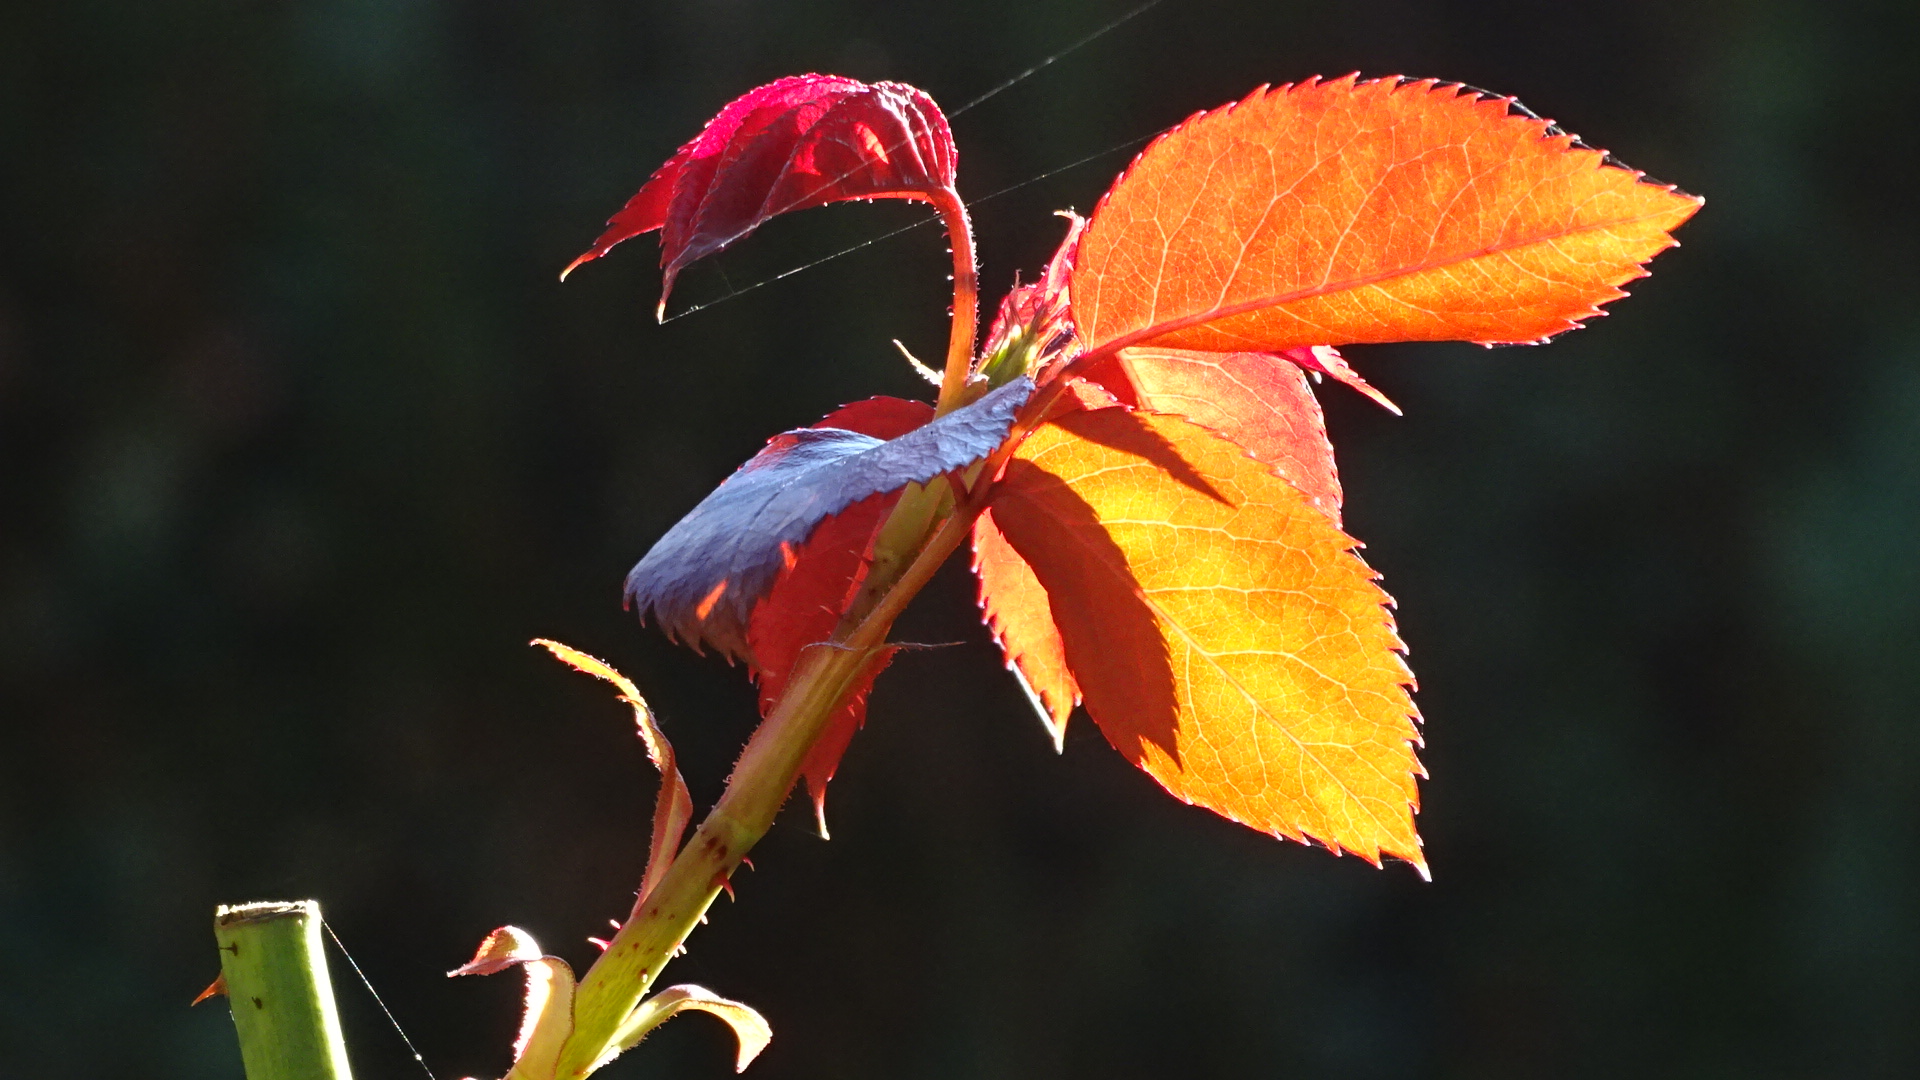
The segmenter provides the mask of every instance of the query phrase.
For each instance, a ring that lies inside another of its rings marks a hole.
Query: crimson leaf
[[[746,630],[754,606],[821,520],[861,499],[941,476],[982,458],[1006,438],[1015,414],[1033,390],[1032,381],[1023,377],[962,408],[889,441],[837,428],[808,428],[782,433],[726,480],[662,537],[630,572],[625,583],[628,606],[646,618],[650,612],[668,634],[693,646],[711,645],[731,658],[747,657]]]
[[[926,92],[905,84],[885,82],[870,85],[844,77],[811,74],[788,77],[755,89],[728,104],[697,137],[680,148],[616,214],[593,246],[565,269],[561,277],[633,236],[661,229],[662,313],[677,273],[688,264],[722,250],[777,214],[849,199],[900,198],[928,200],[932,192],[953,188],[957,155],[946,118]]]
[[[897,502],[898,492],[866,497],[819,523],[752,613],[747,636],[763,716],[771,715],[807,646],[828,640],[867,577],[875,536]],[[822,837],[827,835],[824,803],[826,790],[851,739],[865,721],[867,691],[892,654],[888,653],[865,671],[849,692],[803,760],[801,769],[812,797]],[[878,438],[896,438],[928,423],[935,413],[931,404],[877,396],[839,408],[814,426],[843,428]]]

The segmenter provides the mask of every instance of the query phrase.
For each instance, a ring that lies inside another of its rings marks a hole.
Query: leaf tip
[[[823,787],[812,791],[816,828],[820,839],[830,841],[831,837],[827,822],[825,811],[825,791]]]
[[[1350,374],[1350,376],[1339,380],[1369,399],[1396,417],[1403,417],[1405,412],[1382,392],[1356,374]]]
[[[540,959],[544,955],[531,935],[516,927],[508,925],[497,928],[482,941],[473,958],[465,964],[447,973],[448,978],[470,975],[491,975],[518,964]]]
[[[1401,408],[1352,369],[1337,349],[1331,346],[1318,345],[1291,348],[1276,354],[1314,373],[1327,375],[1357,391],[1397,417],[1405,415]]]
[[[559,280],[564,283],[570,274],[576,269],[582,265],[597,258],[599,251],[591,249],[577,257],[566,266],[559,274]]]
[[[1027,698],[1053,746],[1057,754],[1063,754],[1067,718],[1064,712],[1058,718],[1049,704],[1035,688],[1017,661],[1009,657],[1006,665]]]

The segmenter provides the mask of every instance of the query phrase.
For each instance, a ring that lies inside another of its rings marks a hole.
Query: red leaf
[[[752,611],[821,520],[865,497],[924,483],[984,458],[1005,440],[1017,414],[1033,390],[1033,382],[1023,376],[893,439],[884,439],[841,428],[819,427],[790,431],[776,437],[662,536],[627,576],[628,607],[695,649],[711,644],[732,659],[751,651],[744,640]]]
[[[876,396],[838,407],[812,426],[818,428],[837,428],[887,440],[897,438],[924,425],[934,417],[934,408],[927,403],[885,396]]]
[[[752,613],[747,638],[759,689],[762,716],[769,715],[785,688],[795,666],[808,646],[828,640],[865,579],[875,536],[899,497],[898,491],[868,497],[818,525]],[[885,659],[867,671],[808,752],[801,768],[814,803],[822,835],[826,835],[824,804],[826,789],[851,738],[864,722],[867,694]]]
[[[1296,347],[1283,350],[1276,354],[1307,369],[1325,374],[1366,396],[1396,416],[1402,415],[1402,410],[1383,394],[1369,384],[1352,369],[1341,354],[1333,346],[1318,345]]]
[[[561,274],[601,256],[624,239],[662,229],[662,312],[678,271],[690,263],[725,248],[777,214],[849,199],[898,198],[923,199],[954,184],[956,153],[947,121],[930,97],[916,88],[891,81],[871,85],[841,77],[816,74],[788,77],[753,90],[727,105],[695,139],[682,146],[608,223],[606,231]]]
[[[1057,360],[1069,359],[1078,352],[1072,348],[1073,328],[1067,290],[1073,262],[1086,220],[1069,210],[1058,213],[1069,222],[1069,230],[1039,278],[1031,283],[1016,283],[1001,303],[984,340],[980,372],[990,375],[1001,366],[1010,364],[1015,371],[1033,373],[1037,381],[1047,378],[1041,368]]]
[[[868,497],[820,523],[796,552],[754,611],[748,626],[748,644],[759,686],[762,715],[770,713],[806,646],[829,639],[864,580],[875,535],[900,496],[897,491]],[[827,787],[854,733],[863,725],[867,694],[890,653],[865,674],[809,752],[802,766],[822,834],[826,835],[824,801]],[[876,397],[841,407],[821,420],[815,427],[834,427],[884,439],[896,438],[927,423],[934,416],[931,405],[889,397]]]
[[[1176,414],[1223,435],[1306,494],[1313,504],[1339,522],[1342,494],[1323,415],[1300,366],[1260,353],[1215,353],[1136,346],[1096,365],[1087,375],[1113,392],[1124,404],[1154,412]]]
[[[1511,99],[1487,98],[1457,85],[1388,79],[1360,82],[1351,77],[1268,89],[1184,123],[1150,145],[1104,197],[1080,243],[1070,287],[1078,331],[1088,349],[1148,344],[1188,349],[1273,352],[1301,346],[1420,340],[1532,343],[1572,328],[1623,294],[1618,286],[1645,274],[1640,265],[1674,243],[1668,233],[1696,212],[1701,200],[1643,179],[1540,119],[1510,114]]]

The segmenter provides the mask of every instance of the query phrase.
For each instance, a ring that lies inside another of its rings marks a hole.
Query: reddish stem
[[[970,220],[964,202],[953,188],[945,188],[932,193],[931,201],[940,214],[947,230],[953,262],[954,294],[949,348],[944,367],[937,413],[943,414],[964,404],[964,393],[971,370],[978,318],[978,278]]]

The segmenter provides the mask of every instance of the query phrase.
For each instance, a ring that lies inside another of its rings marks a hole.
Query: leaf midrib
[[[1110,353],[1188,329],[1263,309],[1381,284],[1393,280],[1474,261],[1502,253],[1555,242],[1561,239],[1586,233],[1635,225],[1672,215],[1677,209],[1581,225],[1506,243],[1495,244],[1460,255],[1410,268],[1402,268],[1307,288],[1275,297],[1267,297],[1214,308],[1135,330],[1093,347],[1090,352]]]

